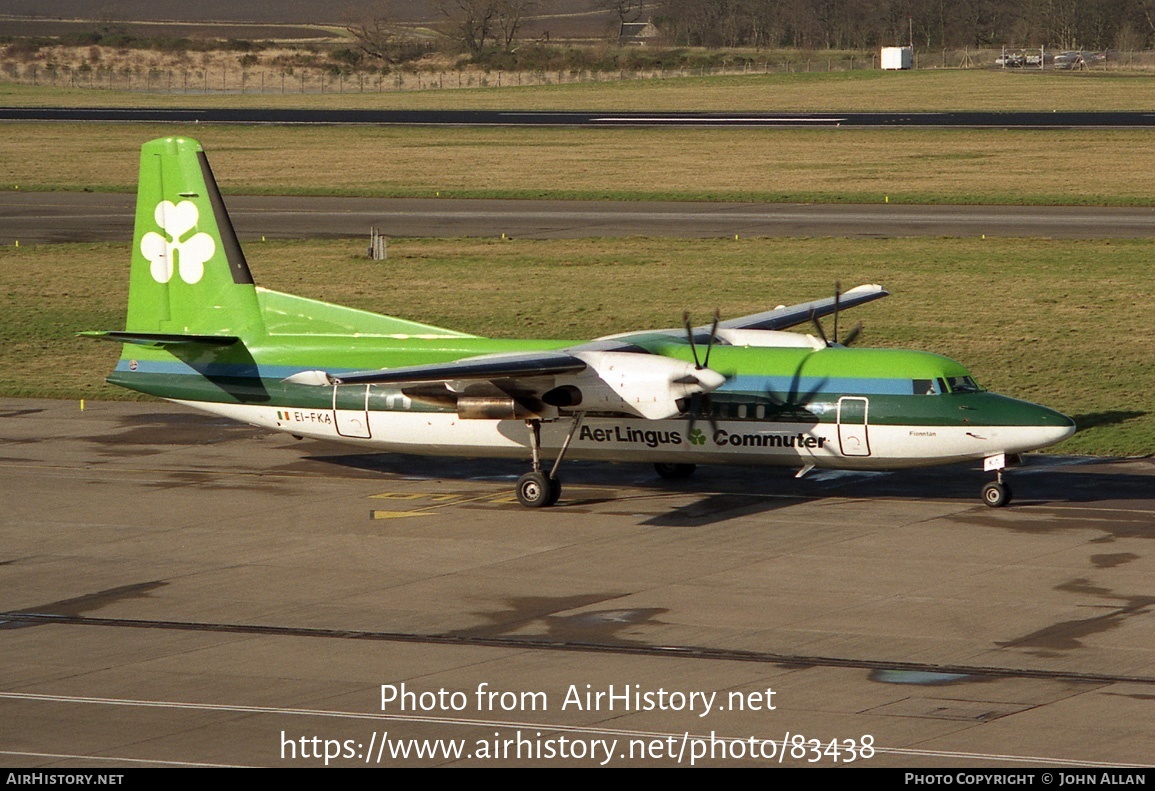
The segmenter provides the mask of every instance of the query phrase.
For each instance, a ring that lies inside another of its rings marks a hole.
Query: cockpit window
[[[958,377],[948,377],[948,384],[951,392],[960,394],[971,393],[980,393],[981,389],[970,376],[960,376]]]
[[[939,391],[936,386],[935,381],[930,379],[916,379],[912,381],[914,395],[938,395]]]

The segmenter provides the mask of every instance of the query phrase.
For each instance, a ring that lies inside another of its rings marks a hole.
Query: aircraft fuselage
[[[569,431],[571,414],[586,412],[567,454],[569,458],[666,463],[837,467],[847,469],[893,469],[1019,453],[1056,443],[1074,431],[1071,419],[1045,407],[976,389],[968,371],[954,360],[925,352],[880,349],[719,347],[714,349],[710,366],[729,377],[703,407],[672,419],[655,420],[583,410],[581,404],[551,413],[542,423],[541,449],[558,450]],[[563,349],[578,342],[477,339],[296,338],[270,337],[267,342],[198,359],[181,359],[166,349],[136,348],[137,358],[122,359],[109,381],[252,424],[301,436],[341,441],[379,450],[434,455],[527,458],[531,449],[523,419],[473,419],[462,416],[448,392],[440,401],[394,386],[308,384],[286,381],[292,375],[325,367],[328,372],[419,365],[517,349]],[[665,337],[646,351],[678,359],[691,360],[689,344]]]

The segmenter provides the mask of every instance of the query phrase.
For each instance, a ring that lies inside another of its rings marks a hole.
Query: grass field
[[[386,265],[365,261],[362,241],[252,244],[247,251],[259,282],[269,287],[484,334],[512,337],[590,337],[629,329],[676,325],[684,308],[704,316],[717,304],[728,317],[830,293],[833,283],[884,282],[896,296],[858,311],[868,325],[865,344],[930,349],[961,360],[991,389],[1051,405],[1077,417],[1083,430],[1056,450],[1069,453],[1148,454],[1155,448],[1153,347],[1155,340],[1143,324],[1155,300],[1151,263],[1155,241],[745,239],[738,241],[628,239],[555,242],[454,240],[394,240]],[[204,142],[226,194],[251,193],[425,196],[933,203],[1155,205],[1155,152],[1149,131],[492,129],[474,128],[277,127],[11,123],[0,125],[0,188],[134,191],[140,143],[157,136],[188,133]],[[1130,74],[1047,74],[919,71],[781,75],[552,86],[542,88],[298,96],[167,96],[0,86],[3,104],[689,110],[1143,110],[1155,103],[1155,77]],[[62,245],[0,249],[0,325],[8,376],[0,394],[125,399],[102,381],[118,353],[114,345],[74,339],[74,330],[123,327],[128,245]]]
[[[862,345],[926,349],[961,360],[988,388],[1052,406],[1076,417],[1083,430],[1055,450],[1068,453],[1148,455],[1155,446],[1155,414],[1150,413],[1155,385],[1155,339],[1145,326],[1155,294],[1150,262],[1155,256],[1155,241],[1054,242],[1037,240],[837,239],[715,241],[638,239],[557,242],[477,240],[395,240],[387,263],[367,261],[361,241],[251,243],[246,250],[258,282],[268,287],[481,334],[506,337],[591,337],[631,329],[676,326],[685,308],[704,318],[717,305],[730,317],[828,294],[836,277],[846,285],[880,281],[894,292],[888,300],[852,312],[867,325]],[[0,333],[4,338],[2,395],[72,398],[126,398],[132,396],[102,383],[120,351],[115,345],[72,337],[76,330],[122,328],[127,285],[127,244],[25,246],[0,250]]]
[[[712,200],[806,202],[907,203],[1155,205],[1150,173],[1155,173],[1155,147],[1147,130],[1099,130],[1041,131],[877,129],[772,130],[354,127],[13,123],[0,125],[0,189],[135,191],[140,144],[156,136],[193,134],[205,145],[225,193],[649,200]]]
[[[1151,110],[1155,105],[1155,74],[1127,71],[1055,72],[923,69],[904,72],[869,70],[825,73],[823,58],[815,57],[810,73],[675,78],[572,83],[527,87],[348,92],[342,93],[249,93],[169,94],[0,84],[0,104],[11,106],[285,107],[339,108],[699,111],[842,111],[861,111],[1036,110],[1040,111]]]

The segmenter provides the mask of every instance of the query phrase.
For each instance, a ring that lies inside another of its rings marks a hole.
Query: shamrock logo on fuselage
[[[182,242],[181,238],[196,226],[199,220],[199,213],[195,203],[186,200],[174,205],[171,201],[165,200],[158,204],[154,212],[154,219],[172,241],[155,232],[146,232],[141,241],[141,252],[150,263],[151,276],[159,283],[168,283],[176,269],[185,283],[194,284],[202,279],[205,264],[215,253],[215,242],[210,234],[199,232]]]

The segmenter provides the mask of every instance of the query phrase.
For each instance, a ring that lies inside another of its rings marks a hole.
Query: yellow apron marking
[[[510,503],[516,502],[516,496],[505,494],[496,495],[488,494],[470,497],[462,494],[449,494],[398,492],[385,492],[371,495],[369,499],[403,500],[407,501],[420,500],[432,501],[432,504],[405,511],[371,510],[371,519],[376,520],[430,515],[437,510],[446,506],[477,502]]]
[[[376,520],[389,519],[429,515],[428,512],[420,511],[393,511],[371,510],[371,519]]]

